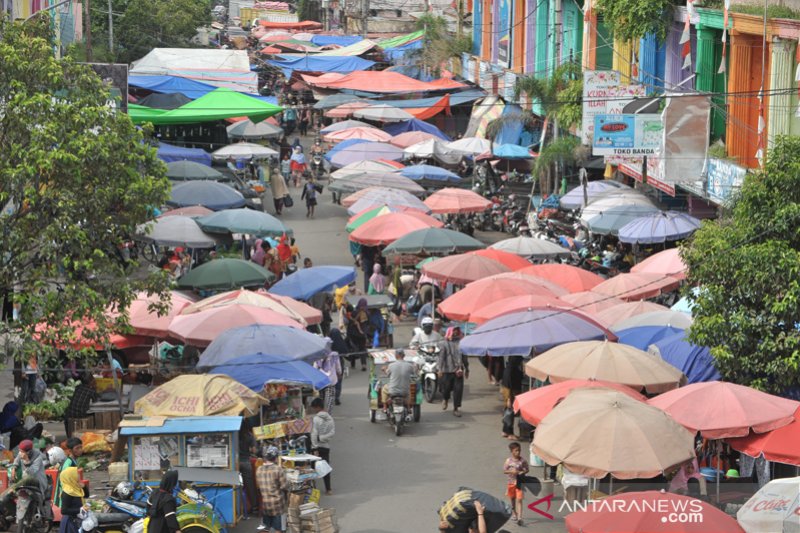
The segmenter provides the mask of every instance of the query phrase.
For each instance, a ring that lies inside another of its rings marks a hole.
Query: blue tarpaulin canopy
[[[319,266],[299,270],[293,274],[285,277],[268,289],[270,293],[291,297],[300,300],[307,300],[319,292],[331,291],[336,287],[342,287],[356,280],[356,273],[354,267],[338,266]]]
[[[281,60],[273,60],[267,61],[268,64],[280,68],[286,77],[290,77],[295,70],[311,72],[322,72],[327,73],[331,72],[344,73],[367,70],[375,64],[373,61],[363,59],[359,57],[345,56],[322,56],[306,55],[298,58],[284,58],[283,55]]]
[[[362,36],[348,35],[343,35],[339,36],[335,35],[315,35],[311,38],[311,42],[315,45],[320,47],[330,45],[348,46],[364,40]]]
[[[431,165],[419,164],[421,165],[413,165],[405,167],[400,173],[403,176],[415,180],[426,179],[436,181],[449,181],[458,182],[462,180],[458,175],[443,168]]]
[[[452,139],[439,130],[437,127],[421,120],[415,119],[404,121],[386,126],[383,130],[393,136],[410,131],[420,131],[432,134],[445,141],[451,141]]]
[[[191,161],[208,166],[212,166],[212,159],[211,155],[202,149],[194,148],[188,148],[176,146],[165,143],[159,143],[157,154],[159,158],[168,163],[178,161]]]
[[[516,145],[520,144],[520,137],[523,130],[523,125],[521,120],[517,121],[511,121],[509,117],[522,116],[522,108],[517,105],[507,103],[503,108],[502,117],[508,120],[495,137],[494,142],[498,144],[509,144]]]
[[[670,326],[639,326],[616,331],[619,343],[626,344],[637,348],[646,352],[650,345],[669,337],[672,337],[678,334],[682,334],[685,330]]]
[[[292,383],[308,385],[318,390],[330,385],[330,380],[324,373],[305,362],[291,360],[285,357],[260,353],[256,353],[232,359],[225,364],[214,368],[212,372],[216,374],[223,374],[228,376],[257,392],[261,391],[267,383]]]
[[[512,160],[523,159],[531,159],[534,157],[527,148],[514,144],[495,144],[493,150],[493,155],[500,158]]]
[[[421,49],[423,46],[423,40],[419,40],[413,41],[404,45],[392,48],[388,48],[384,49],[384,56],[390,61],[394,63],[398,60],[404,58],[407,52]]]
[[[219,87],[190,79],[177,76],[163,75],[131,75],[128,79],[128,85],[160,93],[180,93],[193,100],[201,97],[219,88]],[[265,97],[248,93],[248,96],[276,105],[278,100],[274,97]]]
[[[686,338],[686,333],[684,332],[664,339],[653,344],[654,350],[666,362],[682,371],[686,376],[688,384],[722,380],[721,376],[714,365],[714,360],[709,348],[691,344]]]

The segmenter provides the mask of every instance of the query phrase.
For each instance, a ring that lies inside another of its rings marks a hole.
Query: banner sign
[[[619,71],[596,71],[588,70],[583,73],[582,121],[581,130],[581,143],[587,145],[592,145],[594,126],[594,117],[599,114],[621,114],[624,107],[638,97],[644,97],[647,93],[644,85],[621,85]]]
[[[713,158],[709,158],[707,165],[707,193],[709,198],[713,201],[720,203],[724,203],[742,186],[747,172],[746,168],[737,165],[723,160]]]
[[[660,114],[625,114],[607,115],[595,115],[594,122],[594,136],[592,146],[593,155],[637,156],[656,155],[660,153],[663,130],[663,126]]]

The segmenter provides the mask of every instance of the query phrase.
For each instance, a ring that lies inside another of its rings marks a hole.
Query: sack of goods
[[[510,518],[512,512],[507,503],[487,493],[461,486],[456,493],[442,505],[439,511],[440,522],[447,522],[450,526],[449,530],[458,533],[468,533],[470,526],[478,519],[474,504],[475,500],[480,501],[484,508],[484,519],[486,523],[487,533],[497,532]]]

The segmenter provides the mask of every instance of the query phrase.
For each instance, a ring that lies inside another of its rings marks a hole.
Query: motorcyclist
[[[416,349],[420,348],[433,350],[443,338],[442,335],[434,330],[434,319],[431,317],[424,317],[421,322],[421,329],[415,333],[410,342],[410,347]]]
[[[14,515],[14,495],[17,488],[22,487],[38,487],[48,501],[50,496],[47,491],[48,484],[45,469],[45,454],[34,448],[32,441],[26,439],[19,444],[19,452],[12,465],[10,480],[19,480],[11,485],[0,497],[0,527],[6,527],[5,517]]]
[[[381,398],[384,409],[386,409],[392,397],[399,397],[408,398],[410,386],[413,377],[417,374],[416,365],[410,362],[405,360],[405,354],[403,350],[397,350],[395,356],[396,360],[383,368],[383,373],[389,378],[388,383],[384,384],[381,390]]]

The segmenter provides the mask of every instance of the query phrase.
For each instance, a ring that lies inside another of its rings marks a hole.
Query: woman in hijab
[[[62,516],[59,529],[59,533],[78,533],[79,529],[79,525],[78,516],[84,504],[84,498],[88,496],[88,489],[80,479],[77,467],[68,467],[61,472],[59,476],[59,482],[61,489],[61,503],[60,508]]]
[[[276,215],[281,215],[284,204],[285,198],[289,196],[289,192],[286,180],[280,171],[275,171],[271,177],[270,182],[270,187],[273,199],[273,203]]]
[[[356,356],[360,357],[361,361],[362,371],[366,371],[366,354],[367,330],[369,323],[368,305],[366,298],[360,298],[355,309],[349,306],[348,313],[347,334],[348,340],[356,353],[350,355],[351,368],[355,367]]]
[[[263,249],[262,244],[264,241],[261,239],[257,239],[254,244],[254,250],[251,256],[250,260],[260,266],[264,266],[264,261],[266,254],[266,250]]]
[[[328,335],[331,341],[331,350],[339,355],[338,378],[335,387],[335,405],[340,405],[341,391],[342,393],[343,374],[344,366],[341,361],[341,357],[349,352],[350,349],[343,337],[341,331],[337,328],[331,328],[331,329]]]
[[[306,160],[301,147],[295,147],[292,153],[290,167],[295,187],[299,187],[301,177],[306,170]]]
[[[287,265],[291,262],[292,254],[291,248],[288,242],[288,238],[285,233],[280,237],[277,249],[278,257],[283,264]]]
[[[178,482],[178,471],[172,470],[166,472],[162,478],[159,488],[151,496],[148,502],[149,507],[147,513],[149,521],[147,533],[174,533],[181,530],[177,519],[176,510],[176,504],[173,492]]]
[[[373,266],[373,273],[369,279],[369,284],[367,294],[371,295],[378,294],[383,294],[386,288],[386,277],[382,274],[382,265],[376,262]]]

